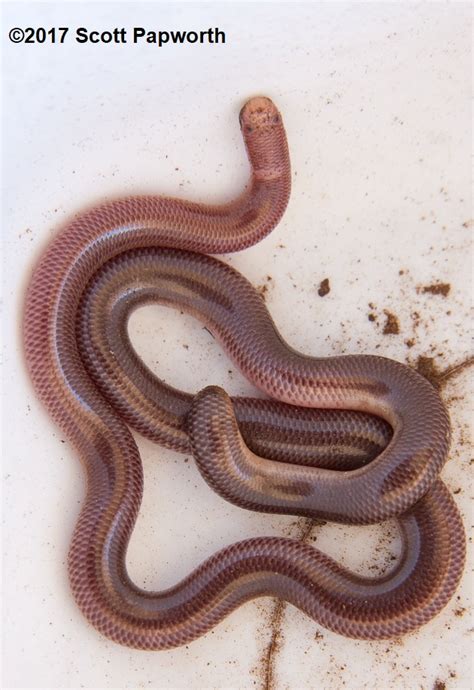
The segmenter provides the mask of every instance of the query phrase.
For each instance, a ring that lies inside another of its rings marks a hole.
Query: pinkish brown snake
[[[164,649],[182,645],[203,634],[243,602],[259,596],[277,596],[297,606],[327,628],[355,638],[376,639],[400,635],[428,621],[450,600],[463,571],[465,544],[464,531],[456,505],[438,475],[446,459],[451,435],[448,415],[435,389],[412,369],[386,358],[360,355],[318,359],[297,353],[282,340],[259,294],[238,272],[206,255],[236,251],[256,243],[274,228],[285,210],[290,192],[290,167],[286,138],[280,115],[271,101],[261,97],[250,100],[241,111],[240,122],[253,173],[249,187],[236,201],[217,207],[161,197],[126,198],[103,204],[77,217],[52,241],[36,266],[28,288],[23,322],[26,359],[35,390],[58,425],[76,447],[87,471],[87,496],[75,530],[69,556],[69,575],[75,599],[89,621],[102,633],[122,644],[141,649]],[[142,497],[142,465],[129,426],[165,446],[184,452],[192,451],[204,479],[225,498],[248,509],[325,518],[346,523],[372,523],[396,516],[403,537],[402,556],[393,571],[377,579],[358,576],[307,544],[287,538],[255,538],[236,543],[218,552],[177,585],[163,592],[147,592],[134,585],[126,572],[125,555]],[[201,319],[245,375],[272,399],[229,398],[223,390],[212,386],[193,396],[175,390],[154,377],[133,351],[126,332],[130,311],[150,300],[177,307]]]

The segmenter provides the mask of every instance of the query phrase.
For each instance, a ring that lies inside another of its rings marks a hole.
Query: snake
[[[184,645],[203,635],[244,602],[263,596],[277,597],[296,606],[321,625],[344,636],[366,640],[398,637],[428,622],[447,604],[457,587],[464,567],[465,537],[459,510],[439,475],[450,449],[450,420],[439,394],[427,380],[404,364],[380,356],[350,355],[322,358],[300,354],[282,339],[259,292],[239,273],[213,255],[241,250],[263,239],[279,222],[290,198],[291,178],[288,144],[281,114],[271,99],[259,95],[247,101],[240,112],[240,125],[250,164],[250,181],[233,201],[213,206],[159,195],[118,198],[82,211],[55,235],[33,268],[26,292],[22,323],[26,363],[35,393],[75,449],[85,469],[88,490],[73,534],[68,559],[69,580],[74,598],[88,622],[109,639],[135,649],[162,650]],[[351,524],[371,524],[394,517],[401,535],[401,555],[391,571],[377,577],[360,576],[302,540],[283,537],[248,538],[219,550],[176,585],[156,593],[138,587],[127,574],[126,551],[139,511],[143,489],[142,463],[132,430],[181,453],[192,453],[203,479],[225,499],[249,510],[296,515]],[[177,390],[151,372],[136,353],[129,338],[127,324],[132,311],[146,303],[158,303],[190,313],[204,324],[262,397],[229,397],[222,388],[210,385],[196,394]]]

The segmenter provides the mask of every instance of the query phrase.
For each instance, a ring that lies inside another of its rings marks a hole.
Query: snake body
[[[159,196],[126,198],[106,203],[78,216],[50,243],[34,270],[27,292],[23,323],[26,358],[34,388],[51,415],[77,449],[87,473],[87,495],[71,542],[69,572],[74,597],[87,618],[98,630],[118,642],[139,649],[165,649],[187,643],[207,631],[241,603],[268,594],[290,601],[329,629],[364,640],[398,636],[428,621],[445,605],[456,589],[464,564],[464,531],[455,503],[438,477],[449,450],[450,428],[448,415],[437,393],[427,381],[406,366],[385,358],[360,355],[319,359],[296,353],[280,336],[259,294],[241,275],[208,254],[236,251],[258,242],[278,223],[287,205],[290,189],[290,166],[285,133],[280,114],[269,98],[252,98],[241,111],[240,123],[251,166],[251,180],[246,191],[232,203],[214,207]],[[381,578],[364,578],[348,571],[316,549],[293,539],[257,538],[236,543],[215,554],[177,585],[163,592],[144,592],[129,579],[125,563],[126,549],[140,505],[143,481],[140,457],[129,427],[168,447],[192,453],[205,480],[226,499],[249,509],[326,518],[347,523],[371,523],[396,516],[402,535],[402,556],[393,571]],[[200,318],[247,377],[272,399],[229,398],[221,388],[209,387],[194,396],[175,390],[152,375],[134,352],[126,333],[130,311],[150,300],[179,308]]]

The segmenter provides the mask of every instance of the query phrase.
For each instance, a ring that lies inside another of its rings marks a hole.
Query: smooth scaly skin
[[[293,484],[309,483],[312,487],[310,503],[299,510],[288,510],[277,501],[273,508],[277,512],[288,512],[352,523],[372,523],[402,513],[424,494],[435,478],[445,459],[449,429],[446,413],[437,393],[427,381],[408,367],[382,357],[360,356],[319,359],[304,356],[292,350],[281,338],[260,296],[245,278],[228,266],[210,257],[166,249],[127,253],[108,263],[88,288],[80,308],[84,323],[78,334],[83,359],[103,394],[131,425],[154,440],[186,452],[183,422],[193,399],[158,383],[134,355],[126,335],[127,316],[138,304],[151,300],[173,305],[198,317],[216,336],[247,378],[255,382],[275,399],[298,405],[310,405],[328,408],[342,408],[346,399],[348,408],[366,410],[386,417],[395,429],[394,437],[387,449],[368,465],[349,474],[319,468],[278,467],[278,483],[286,485],[289,493],[294,494]],[[229,437],[224,428],[232,418],[231,410],[219,420],[222,427],[220,452],[224,453]],[[361,421],[352,413],[358,439],[362,436]],[[241,402],[236,414],[249,414]],[[201,408],[206,405],[201,395]],[[268,471],[273,475],[273,463]]]
[[[170,249],[150,249],[128,252],[107,263],[93,278],[85,291],[79,306],[77,320],[77,340],[82,360],[98,388],[127,424],[155,442],[183,453],[192,452],[185,421],[195,396],[175,389],[156,378],[135,353],[128,337],[127,326],[131,311],[148,302],[158,302],[188,311],[202,320],[217,335],[238,325],[240,319],[234,311],[244,305],[244,312],[255,307],[255,327],[265,326],[270,317],[260,297],[246,279],[226,265],[211,257]],[[365,464],[379,455],[387,445],[392,435],[390,426],[380,418],[358,412],[298,408],[275,400],[246,398],[233,398],[233,406],[244,438],[254,451],[272,459],[310,465],[317,459],[318,467],[341,470]]]
[[[140,260],[158,246],[212,253],[238,250],[257,242],[275,226],[286,207],[290,188],[290,169],[285,134],[278,111],[267,98],[250,100],[241,112],[241,125],[252,168],[252,180],[247,192],[230,204],[214,207],[159,197],[140,197],[111,202],[77,217],[49,246],[35,270],[28,289],[24,319],[24,340],[28,365],[35,389],[50,413],[77,448],[87,470],[88,492],[73,538],[69,559],[70,580],[78,605],[97,629],[120,643],[143,649],[164,649],[189,642],[209,629],[242,602],[261,595],[279,596],[291,602],[328,627],[346,635],[368,639],[399,635],[428,621],[446,604],[456,587],[463,568],[464,534],[458,512],[444,485],[435,478],[446,458],[450,428],[444,406],[428,383],[405,367],[387,359],[357,356],[324,360],[301,356],[283,343],[260,299],[243,278],[230,271],[230,284],[217,281],[223,265],[205,257],[172,251],[163,260],[166,270],[175,259],[182,262],[181,292],[189,310],[207,322],[230,355],[257,386],[283,403],[261,403],[243,399],[233,402],[244,433],[256,451],[260,443],[277,459],[271,475],[262,471],[263,460],[243,446],[230,401],[220,389],[204,389],[189,406],[189,399],[161,386],[166,399],[158,404],[144,368],[131,355],[127,361],[138,366],[118,384],[119,370],[88,348],[82,317],[88,313],[88,294],[103,294],[88,285],[98,268],[126,251],[101,271],[123,265],[139,267],[123,313],[133,306],[133,290],[141,292],[146,274]],[[204,477],[232,499],[252,508],[257,494],[264,510],[324,515],[350,522],[371,522],[407,511],[399,520],[404,546],[400,562],[393,572],[379,579],[359,578],[313,548],[294,540],[273,538],[250,539],[221,550],[175,587],[160,593],[144,592],[129,580],[125,566],[126,549],[142,496],[142,468],[136,445],[121,416],[149,430],[153,405],[157,406],[157,436],[173,447],[192,448]],[[318,459],[311,458],[311,446],[327,444],[341,422],[351,427],[344,437],[350,447],[345,451],[341,444],[327,466],[354,468],[349,472],[315,468]],[[355,410],[359,413],[302,411],[300,416],[283,404]],[[245,484],[237,474],[248,462],[264,480]],[[390,438],[387,426],[360,412],[376,413],[395,429],[388,446],[371,464],[366,464]],[[320,496],[308,507],[308,482],[301,472],[309,472]],[[284,446],[274,447],[274,424],[278,422]],[[239,291],[230,306],[227,291],[233,283]],[[89,377],[78,350],[78,343],[94,379]],[[104,381],[109,375],[114,382],[110,396]],[[104,396],[121,400],[114,410]],[[307,467],[290,467],[302,457]],[[313,434],[307,427],[313,419],[317,424]],[[222,471],[231,483],[219,482]],[[215,462],[215,478],[208,466]],[[299,494],[304,508],[296,506]]]

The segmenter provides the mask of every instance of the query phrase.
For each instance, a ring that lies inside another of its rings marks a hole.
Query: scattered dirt
[[[436,364],[434,358],[425,356],[419,356],[414,365],[417,371],[430,381],[434,387],[441,389],[451,378],[456,376],[464,370],[474,364],[474,357],[469,357],[458,364],[447,368],[448,369],[440,370]]]
[[[386,319],[383,329],[383,335],[395,335],[399,334],[400,330],[399,320],[398,320],[397,316],[388,310],[385,309],[384,311]]]
[[[285,601],[276,600],[270,621],[270,626],[271,634],[270,641],[263,653],[258,668],[262,675],[262,684],[263,690],[275,690],[276,686],[275,679],[275,664],[277,653],[281,648],[284,640],[282,628],[282,619],[287,605]],[[294,537],[306,543],[310,538],[312,530],[316,523],[310,519],[301,518],[295,522],[300,528],[300,533]]]
[[[438,387],[439,377],[441,373],[436,364],[434,358],[425,356],[419,356],[415,363],[415,367],[417,371],[427,379],[434,387]]]
[[[23,236],[27,235],[31,235],[33,231],[32,230],[32,229],[28,227],[23,231],[18,234],[18,237],[20,240]],[[30,237],[30,241],[31,240],[34,238]]]
[[[283,624],[286,607],[286,603],[276,599],[270,618],[270,638],[264,649],[256,670],[259,675],[264,690],[274,690],[277,686],[276,668],[278,657],[285,643]],[[416,360],[408,360],[408,364],[412,366],[436,388],[440,390],[453,378],[474,364],[474,357],[469,357],[457,364],[441,369],[435,357],[427,354],[418,356]],[[381,327],[383,335],[398,335],[402,332],[398,315],[387,309],[378,308],[376,304],[369,302],[368,320]],[[424,326],[425,320],[419,311],[412,311],[408,323],[411,333],[406,334],[405,344],[408,349],[413,348],[418,342],[418,328]],[[451,287],[450,283],[435,282],[428,285],[411,286],[411,290],[416,289],[416,293],[445,297],[450,295]],[[293,536],[304,542],[311,542],[315,523],[308,520],[301,519],[296,522],[300,533]],[[319,296],[324,297],[330,292],[330,283],[328,278],[321,281],[317,290]],[[271,278],[269,275],[266,280],[258,289],[264,300],[270,285]],[[447,690],[446,682],[437,678],[431,690]],[[457,617],[462,617],[467,610],[459,604],[453,613]],[[324,645],[324,633],[316,631],[314,639]],[[439,356],[443,355],[432,347],[428,352]],[[398,275],[406,277],[407,271],[401,268]],[[391,645],[399,644],[403,646],[403,641],[391,640]],[[389,554],[389,561],[396,557]]]
[[[275,687],[274,680],[274,655],[278,652],[281,647],[282,639],[282,628],[281,624],[285,606],[285,601],[277,600],[272,616],[271,625],[271,636],[270,641],[265,651],[263,661],[265,673],[264,680],[264,690],[271,690]]]
[[[275,677],[275,668],[277,655],[284,643],[284,636],[282,628],[283,615],[287,604],[277,599],[270,620],[270,629],[271,633],[270,640],[262,655],[260,662],[257,667],[258,671],[262,676],[262,684],[263,690],[275,690],[276,686]],[[436,387],[440,389],[452,378],[474,364],[474,357],[470,357],[457,364],[442,370],[436,365],[434,358],[420,355],[413,366]],[[300,534],[294,537],[308,543],[312,538],[312,530],[319,522],[306,519],[296,520],[296,524],[300,525]],[[437,679],[434,684],[433,690],[447,690],[444,681]],[[458,607],[454,612],[455,617],[462,617],[466,611],[465,607]],[[324,635],[317,630],[314,639],[318,641],[324,639]],[[403,639],[391,640],[392,645],[398,644],[403,646]],[[371,303],[370,308],[376,308]],[[395,316],[396,322],[398,327],[398,321]],[[389,556],[391,561],[394,557]]]
[[[441,295],[445,297],[448,295],[451,289],[451,285],[448,283],[437,283],[426,286],[422,286],[417,288],[417,292],[428,293],[434,295]]]
[[[266,282],[261,284],[262,285],[257,286],[257,290],[264,300],[265,302],[266,300],[266,296],[271,285],[272,278],[269,274],[266,277]]]
[[[466,611],[467,609],[464,607],[460,607],[456,609],[455,608],[454,615],[458,617],[462,617]]]
[[[326,296],[330,291],[330,286],[329,279],[325,277],[320,283],[318,290],[318,294],[321,298],[322,297]]]
[[[419,312],[415,311],[413,313],[412,311],[411,318],[413,323],[413,327],[414,329],[418,328],[421,322],[421,318]]]
[[[398,335],[400,332],[400,324],[397,315],[387,309],[384,309],[383,312],[385,316],[385,321],[383,327],[382,333],[385,335]],[[377,308],[374,303],[370,302],[368,305],[371,311],[368,313],[367,317],[369,321],[374,323],[379,324],[379,320],[377,314]]]

